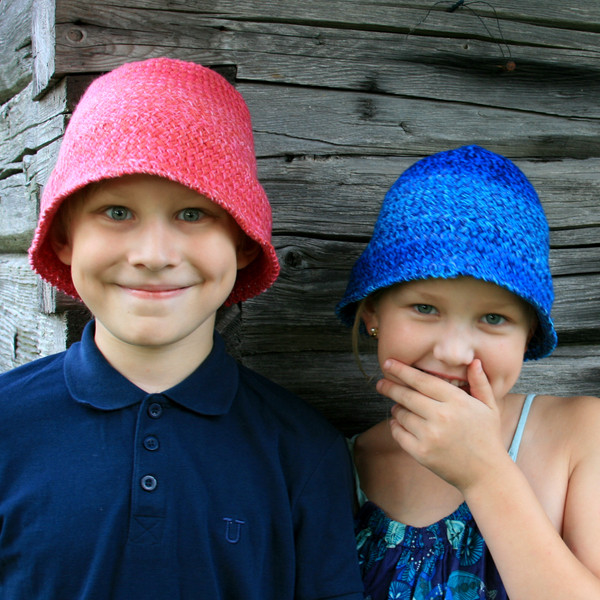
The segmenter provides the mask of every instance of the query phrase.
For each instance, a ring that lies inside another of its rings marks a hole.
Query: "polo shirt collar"
[[[64,367],[65,382],[70,393],[77,402],[105,411],[118,410],[142,402],[149,394],[136,386],[111,366],[101,353],[94,342],[95,325],[92,321],[85,326],[81,341],[72,345],[66,352]],[[239,373],[237,362],[226,352],[224,342],[221,336],[215,331],[213,347],[207,358],[183,381],[160,394],[152,394],[152,396],[163,396],[188,409],[203,415],[222,415],[228,412],[238,389]]]

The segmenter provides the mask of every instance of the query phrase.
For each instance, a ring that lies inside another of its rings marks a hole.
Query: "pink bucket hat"
[[[219,74],[198,64],[166,58],[158,58],[125,64],[95,80],[89,87],[78,104],[64,135],[57,162],[43,191],[38,225],[29,252],[31,267],[45,280],[75,298],[79,297],[71,279],[70,268],[59,260],[50,244],[48,233],[57,210],[67,197],[90,183],[131,174],[152,174],[175,181],[205,196],[229,212],[243,231],[260,245],[262,251],[256,259],[238,272],[236,283],[225,304],[230,305],[258,295],[272,285],[279,272],[279,264],[271,240],[272,217],[270,204],[258,180],[250,115],[243,97]]]

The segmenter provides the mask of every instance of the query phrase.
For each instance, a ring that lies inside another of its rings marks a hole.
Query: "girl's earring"
[[[377,338],[378,336],[378,329],[374,327],[373,327],[369,329],[369,335],[373,338]]]

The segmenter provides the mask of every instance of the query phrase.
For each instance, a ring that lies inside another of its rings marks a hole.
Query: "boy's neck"
[[[100,323],[96,321],[95,343],[109,364],[135,385],[148,393],[160,393],[176,385],[188,377],[206,359],[213,347],[213,337],[214,331],[212,323],[207,323],[206,332],[198,331],[177,343],[166,346],[142,346],[129,344],[112,336]]]

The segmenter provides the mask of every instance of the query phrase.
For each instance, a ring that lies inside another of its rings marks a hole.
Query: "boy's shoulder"
[[[64,359],[66,352],[61,352],[46,357],[42,357],[25,364],[19,366],[0,374],[0,388],[3,396],[15,389],[21,393],[25,392],[33,386],[37,388],[47,386],[50,381],[55,380],[62,380],[63,376]]]
[[[330,439],[342,436],[318,410],[306,401],[279,384],[246,366],[239,364],[239,371],[240,393],[255,402],[262,412],[262,417],[273,422],[273,426],[278,426],[302,436],[309,436],[313,439],[320,434]]]
[[[59,416],[62,412],[64,400],[67,396],[64,375],[64,352],[40,358],[0,374],[0,425],[3,435],[9,433],[16,434],[20,426],[27,426],[27,419],[31,419],[36,415],[40,418],[50,418],[54,415]]]

